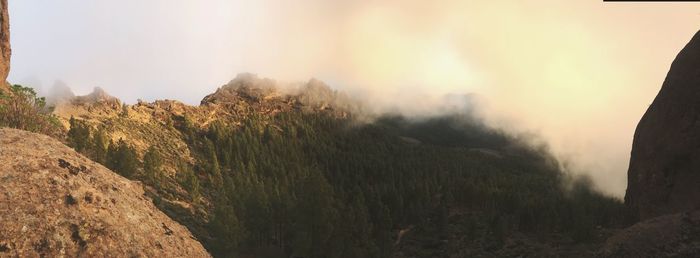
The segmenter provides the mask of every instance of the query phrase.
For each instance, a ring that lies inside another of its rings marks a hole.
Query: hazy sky
[[[551,145],[555,154],[570,164],[573,172],[589,174],[603,191],[622,197],[626,186],[626,172],[633,132],[637,122],[656,94],[674,56],[700,27],[700,3],[604,3],[600,0],[458,1],[348,1],[296,0],[292,1],[174,0],[64,0],[58,1],[10,0],[13,58],[9,81],[48,90],[57,80],[63,81],[79,94],[85,94],[97,85],[128,102],[166,98],[177,99],[193,104],[242,71],[285,81],[299,81],[315,77],[376,104],[378,108],[395,107],[407,113],[430,113],[441,107],[440,95],[478,92],[485,100],[483,114],[489,123],[514,132],[537,132]]]

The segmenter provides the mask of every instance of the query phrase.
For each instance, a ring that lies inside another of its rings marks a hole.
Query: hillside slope
[[[187,229],[170,219],[156,208],[150,200],[144,196],[144,190],[140,184],[128,180],[89,160],[63,144],[47,136],[0,127],[0,256],[37,257],[115,257],[119,256],[140,257],[210,257],[201,244],[196,241]]]
[[[621,203],[593,191],[585,180],[569,178],[545,149],[534,149],[509,136],[482,124],[467,112],[417,120],[399,116],[381,116],[367,123],[361,105],[314,79],[294,89],[284,88],[273,81],[244,73],[193,106],[170,100],[125,105],[101,91],[69,100],[58,107],[55,112],[69,128],[67,143],[90,157],[115,167],[115,171],[144,182],[159,208],[191,230],[214,256],[274,257],[287,256],[318,257],[421,257],[440,255],[495,256],[517,253],[536,256],[544,254],[563,255],[574,253],[591,254],[610,232],[599,228],[618,226]],[[105,150],[123,149],[135,162],[116,151],[104,156]],[[131,169],[119,169],[118,163],[128,163]],[[565,183],[573,185],[571,192],[562,187]]]

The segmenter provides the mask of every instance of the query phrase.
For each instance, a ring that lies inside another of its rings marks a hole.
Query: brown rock
[[[700,212],[687,212],[661,216],[638,223],[621,231],[607,240],[605,245],[601,250],[599,257],[700,257]]]
[[[676,57],[658,95],[648,109],[639,123],[635,132],[628,175],[628,186],[625,201],[633,221],[643,220],[666,214],[670,214],[693,210],[700,207],[700,33],[698,32]]]
[[[280,95],[276,86],[276,82],[270,79],[264,78],[258,78],[256,75],[248,73],[241,73],[227,84],[219,88],[215,93],[205,96],[201,102],[202,105],[228,103],[236,103],[240,101],[247,101],[258,102],[267,99],[278,97]]]
[[[83,96],[75,96],[71,101],[76,105],[90,105],[105,104],[114,107],[120,107],[121,103],[119,99],[110,95],[100,87],[95,87],[91,93]]]
[[[0,257],[210,257],[200,243],[195,240],[187,229],[169,218],[155,207],[150,199],[146,198],[141,184],[126,179],[91,161],[59,142],[47,136],[11,129],[0,129]]]
[[[7,0],[0,0],[0,89],[6,86],[5,82],[7,78],[10,68],[10,60],[11,54],[10,41],[9,20],[8,7]]]

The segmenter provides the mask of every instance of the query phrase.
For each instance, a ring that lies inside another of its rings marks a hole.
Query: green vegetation
[[[178,162],[178,181],[180,185],[184,187],[190,195],[190,197],[193,202],[197,202],[201,196],[201,187],[199,179],[193,170],[190,165],[184,162]]]
[[[143,167],[145,176],[150,184],[154,185],[158,185],[162,179],[162,172],[161,170],[163,161],[161,156],[154,146],[151,146],[144,155],[143,160]]]
[[[103,129],[95,130],[83,120],[79,120],[71,117],[69,121],[70,128],[67,134],[67,139],[68,145],[95,161],[104,165],[108,168],[128,178],[134,178],[140,168],[139,159],[135,149],[129,145],[122,139],[115,143],[109,139]],[[154,150],[149,149],[148,155],[144,157],[144,170],[148,173],[150,179],[155,179],[161,172],[157,172],[161,164],[160,158]],[[155,181],[148,181],[154,184]]]
[[[77,120],[72,116],[69,121],[70,128],[67,134],[68,138],[68,145],[75,149],[76,151],[81,152],[86,152],[91,147],[90,134],[90,127],[84,122],[80,120]]]
[[[437,224],[438,234],[447,235],[448,207],[458,207],[479,213],[477,221],[488,226],[485,237],[499,242],[515,231],[537,234],[551,232],[563,232],[577,241],[590,241],[595,225],[608,226],[618,222],[621,206],[619,201],[595,193],[584,181],[576,180],[574,190],[567,192],[561,189],[563,175],[545,154],[522,147],[514,148],[514,140],[480,127],[465,127],[443,124],[453,119],[433,120],[416,124],[403,121],[399,118],[388,118],[369,125],[354,127],[347,121],[320,114],[282,113],[268,120],[252,116],[240,127],[214,123],[206,131],[190,132],[192,128],[183,128],[190,137],[191,150],[198,155],[197,167],[206,193],[213,201],[216,208],[210,221],[210,232],[215,239],[207,245],[216,254],[249,253],[276,248],[285,254],[307,257],[389,257],[397,230],[412,225]],[[447,135],[470,134],[447,146],[428,131],[437,127],[450,131]],[[471,150],[471,145],[513,150],[493,153]],[[423,144],[409,143],[398,136],[415,137]]]
[[[46,106],[45,98],[41,97],[37,97],[36,92],[31,88],[18,85],[12,85],[9,92],[4,92],[0,90],[0,127],[8,127],[55,136],[61,135],[62,129],[56,117],[51,114],[51,108]]]
[[[112,170],[118,173],[127,178],[132,178],[137,172],[138,166],[139,168],[139,163],[135,149],[127,144],[123,139],[119,139],[119,140],[116,144],[110,143],[107,153],[107,157],[108,157],[106,166]]]
[[[322,113],[285,112],[272,116],[250,116],[240,125],[230,125],[217,121],[200,130],[187,117],[173,118],[173,126],[179,130],[195,159],[194,164],[178,160],[165,160],[155,146],[148,148],[141,164],[135,150],[124,141],[108,142],[103,130],[94,130],[78,120],[72,119],[68,139],[70,145],[128,178],[139,178],[157,189],[176,191],[162,174],[163,163],[175,164],[176,180],[194,206],[208,208],[208,223],[197,236],[214,255],[223,257],[245,255],[260,257],[298,256],[303,257],[389,257],[394,249],[399,229],[413,228],[415,234],[424,236],[419,245],[440,249],[449,234],[463,234],[474,242],[487,243],[498,248],[515,232],[537,236],[555,233],[579,242],[592,241],[597,226],[615,226],[621,222],[622,206],[621,201],[603,196],[592,190],[587,179],[569,179],[546,152],[524,147],[515,140],[471,122],[449,117],[410,122],[398,117],[383,118],[371,124],[360,125]],[[174,218],[189,226],[190,218],[181,218],[176,214]],[[563,190],[564,183],[571,185],[571,190]]]

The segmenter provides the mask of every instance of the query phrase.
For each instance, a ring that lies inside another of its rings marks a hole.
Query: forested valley
[[[139,157],[123,141],[107,143],[100,131],[82,130],[74,124],[69,132],[69,142],[114,170],[130,178],[139,179],[163,191],[158,169],[162,162],[178,163],[178,181],[190,194],[190,201],[195,204],[204,197],[211,202],[204,244],[216,255],[224,257],[236,254],[274,257],[280,255],[300,257],[389,257],[401,246],[399,232],[409,230],[421,235],[418,245],[423,247],[408,251],[420,257],[445,254],[450,232],[468,236],[464,241],[484,243],[476,249],[500,248],[513,232],[537,236],[558,233],[577,242],[594,241],[597,226],[609,227],[621,224],[623,207],[620,201],[594,192],[586,178],[575,178],[560,171],[556,161],[543,150],[533,149],[506,135],[453,116],[411,121],[398,116],[382,118],[371,124],[358,124],[321,113],[282,113],[273,117],[250,117],[239,127],[216,122],[205,129],[197,129],[185,116],[173,126],[182,133],[196,158],[195,165],[176,160],[162,160],[152,148],[144,155],[142,165],[138,164]],[[81,139],[92,139],[80,144]]]
[[[586,178],[578,178],[563,172],[545,147],[535,148],[518,139],[483,125],[464,113],[412,120],[401,116],[383,116],[369,123],[360,123],[351,117],[339,117],[326,112],[289,111],[270,115],[250,115],[238,124],[229,124],[222,119],[201,127],[186,115],[177,117],[165,125],[178,132],[195,160],[166,158],[162,153],[164,146],[152,145],[141,155],[125,139],[111,140],[104,125],[92,125],[80,119],[70,118],[68,132],[54,137],[63,137],[69,146],[127,178],[144,182],[154,193],[155,204],[163,204],[162,196],[177,196],[178,189],[184,189],[183,201],[201,211],[193,214],[163,210],[190,229],[213,255],[221,257],[444,257],[451,255],[478,256],[505,255],[515,242],[526,242],[513,252],[539,255],[562,254],[551,241],[564,241],[564,247],[599,243],[606,228],[622,226],[624,213],[622,201],[597,193]],[[25,98],[17,102],[29,114],[12,121],[3,120],[6,126],[42,129],[58,126],[55,118],[29,88],[17,86],[11,99]],[[163,170],[165,163],[177,167],[174,178],[167,176]],[[128,119],[121,115],[115,121]]]

